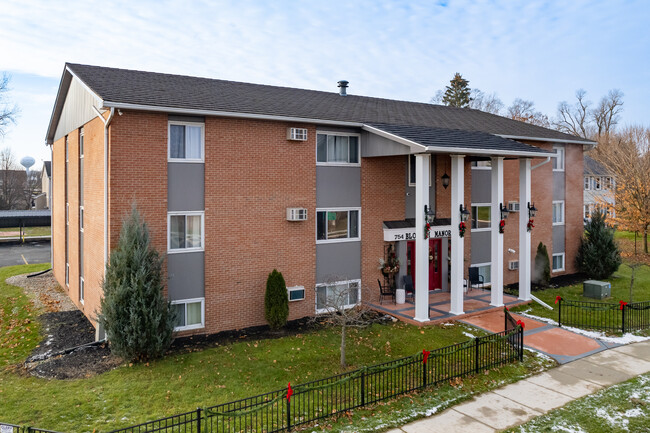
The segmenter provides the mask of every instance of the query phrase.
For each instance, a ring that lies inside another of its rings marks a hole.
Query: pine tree
[[[104,279],[102,283],[103,297],[100,302],[101,311],[98,317],[100,324],[105,330],[112,352],[126,359],[138,361],[155,358],[162,356],[171,344],[176,315],[170,303],[163,294],[162,273],[162,260],[159,254],[150,244],[149,230],[134,206],[130,217],[124,220],[116,249],[111,252]]]
[[[617,271],[622,262],[619,248],[614,239],[614,229],[609,227],[606,223],[606,214],[602,211],[596,211],[591,215],[591,220],[585,225],[585,232],[580,245],[576,259],[577,265],[580,270],[591,278],[598,279],[602,279],[607,278]]]
[[[449,106],[462,108],[468,106],[471,100],[470,95],[471,90],[468,85],[470,81],[463,79],[460,73],[456,73],[450,83],[446,88],[442,101],[445,105]]]
[[[287,322],[289,311],[287,290],[285,281],[281,273],[274,269],[269,275],[267,279],[265,298],[265,318],[270,327],[276,330],[282,328]]]
[[[535,264],[533,281],[538,284],[544,287],[549,286],[551,277],[550,266],[550,262],[548,253],[547,248],[541,241],[538,245],[536,254],[534,262]]]

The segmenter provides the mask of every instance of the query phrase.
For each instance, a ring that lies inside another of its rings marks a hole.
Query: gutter
[[[110,108],[110,113],[107,119],[104,118],[102,113],[93,104],[93,108],[96,112],[98,117],[101,119],[105,126],[104,131],[104,266],[108,261],[108,143],[108,129],[109,127],[115,112],[115,108]],[[105,272],[105,265],[104,270]]]

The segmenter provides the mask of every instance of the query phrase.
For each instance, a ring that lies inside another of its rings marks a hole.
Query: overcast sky
[[[78,1],[0,0],[0,70],[12,74],[11,91],[7,96],[22,109],[16,123],[0,141],[0,147],[11,146],[18,159],[29,154],[37,159],[36,168],[50,158],[44,139],[65,61],[70,62],[189,75],[337,92],[336,81],[343,79],[350,81],[349,94],[426,102],[449,82],[456,71],[470,81],[470,87],[497,94],[508,106],[516,96],[534,101],[537,109],[553,117],[559,101],[573,101],[576,89],[583,88],[594,103],[610,89],[619,88],[625,95],[622,122],[650,124],[650,1],[538,1],[385,1],[381,0],[313,1],[118,1],[104,2]]]

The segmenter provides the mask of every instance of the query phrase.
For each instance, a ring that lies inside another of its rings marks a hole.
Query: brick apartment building
[[[477,267],[491,287],[492,305],[502,305],[503,285],[520,282],[520,299],[530,298],[531,260],[538,242],[544,242],[552,256],[553,275],[575,272],[574,261],[583,227],[583,149],[596,143],[562,133],[474,110],[350,95],[346,95],[347,82],[339,82],[339,91],[323,92],[66,63],[47,135],[52,151],[53,199],[53,265],[55,277],[93,324],[101,295],[101,281],[108,255],[117,242],[122,221],[134,202],[150,228],[153,245],[165,256],[166,292],[181,314],[177,330],[189,333],[209,333],[264,324],[263,301],[267,275],[274,267],[283,273],[290,291],[290,320],[314,314],[323,308],[323,299],[337,287],[360,288],[347,299],[353,305],[362,295],[372,301],[379,297],[379,290],[361,291],[361,287],[377,288],[379,260],[391,244],[402,265],[395,279],[399,287],[407,274],[415,281],[416,320],[428,321],[428,291],[417,287],[451,291],[451,313],[463,313],[463,285],[470,267]],[[500,207],[511,208],[504,232],[499,233]],[[462,208],[471,216],[464,238],[459,235]],[[527,231],[529,203],[537,208],[533,231]],[[427,219],[432,225],[429,240],[423,236]]]

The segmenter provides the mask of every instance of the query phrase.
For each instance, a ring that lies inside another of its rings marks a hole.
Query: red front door
[[[442,244],[441,239],[429,239],[429,290],[441,289],[441,277],[442,273],[441,264],[441,246]],[[415,241],[407,241],[407,274],[411,275],[415,289],[415,270]]]

